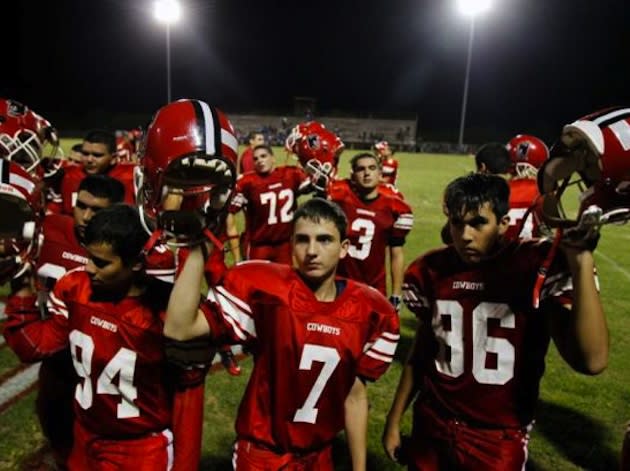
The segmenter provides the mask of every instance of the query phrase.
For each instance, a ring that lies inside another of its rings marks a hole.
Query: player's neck
[[[301,277],[305,283],[311,290],[316,299],[321,302],[331,302],[335,300],[337,296],[337,286],[335,282],[335,273],[322,280],[315,280],[309,279],[300,274]]]

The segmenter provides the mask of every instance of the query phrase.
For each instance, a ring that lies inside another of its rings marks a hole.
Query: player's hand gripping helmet
[[[0,159],[0,224],[0,285],[23,274],[31,265],[38,254],[40,243],[44,203],[41,180],[25,171],[21,166],[15,163]]]
[[[0,99],[0,157],[18,164],[25,168],[28,173],[43,175],[43,171],[40,167],[40,160],[44,157],[52,160],[57,160],[62,156],[56,131],[48,121],[19,102],[8,99]]]
[[[310,177],[313,185],[318,191],[325,191],[328,183],[336,174],[339,157],[345,146],[337,135],[325,128],[324,124],[314,121],[310,121],[296,125],[285,141],[285,148],[292,153],[296,154],[302,166]]]
[[[607,223],[626,223],[630,217],[630,108],[610,108],[585,116],[570,124],[564,126],[560,140],[551,149],[550,158],[538,172],[538,186],[543,197],[542,212],[543,218],[550,226],[564,228],[578,226],[578,219],[595,230]],[[577,217],[567,216],[572,204],[562,204],[562,196],[570,184],[577,184],[580,189],[579,200],[572,205],[577,208]]]
[[[517,177],[524,178],[535,178],[539,169],[549,157],[549,150],[545,143],[540,139],[535,136],[520,134],[513,138],[508,142],[507,147],[510,157],[514,165],[514,173]]]
[[[236,172],[237,142],[232,125],[223,112],[199,100],[183,99],[166,105],[157,111],[147,130],[140,157],[141,170],[136,175],[137,198],[145,227],[153,235],[152,240],[164,235],[173,245],[194,245],[207,238],[220,245],[212,233],[217,234],[223,222],[235,182]]]

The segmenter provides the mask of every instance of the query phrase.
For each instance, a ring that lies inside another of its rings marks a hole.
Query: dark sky
[[[291,109],[293,96],[316,96],[319,111],[418,113],[421,127],[452,134],[454,141],[458,131],[468,40],[468,24],[454,9],[454,0],[322,0],[300,1],[230,0],[181,0],[185,16],[171,33],[173,97],[200,98],[229,111]],[[630,104],[630,8],[624,0],[495,0],[495,10],[477,21],[469,93],[468,128],[495,129],[498,134],[551,130],[596,109],[617,104]],[[41,113],[56,116],[103,112],[151,113],[166,101],[165,30],[152,19],[152,0],[63,0],[46,2],[22,1],[1,16],[17,33],[4,35],[5,62],[0,69],[0,95],[19,99]],[[18,43],[12,46],[6,37],[15,37]]]

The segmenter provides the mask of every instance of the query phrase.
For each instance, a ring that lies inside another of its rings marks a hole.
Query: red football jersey
[[[235,194],[229,209],[232,214],[241,210],[245,211],[246,231],[250,243],[256,245],[271,245],[289,240],[291,235],[293,214],[297,206],[297,198],[300,192],[306,189],[310,182],[304,171],[300,167],[286,166],[276,167],[270,174],[262,175],[255,172],[246,173],[237,180]]]
[[[348,254],[339,264],[339,274],[365,283],[376,288],[384,294],[386,293],[386,276],[385,272],[386,250],[389,245],[403,245],[405,237],[411,229],[413,224],[413,215],[410,206],[399,198],[381,194],[375,199],[368,201],[363,200],[352,190],[351,183],[347,180],[338,180],[329,185],[328,198],[340,205],[348,220],[348,236],[350,243]]]
[[[243,152],[240,157],[239,162],[240,160],[240,164],[239,173],[244,174],[250,172],[255,171],[255,167],[253,157],[253,150],[251,147],[247,147]]]
[[[518,238],[525,240],[539,236],[539,222],[536,211],[529,209],[536,205],[539,193],[536,180],[527,178],[510,179],[508,182],[510,188],[509,211],[510,221],[506,236],[510,240]],[[522,219],[528,214],[525,220]]]
[[[47,208],[49,212],[72,215],[77,196],[78,188],[80,183],[87,175],[83,170],[83,166],[79,165],[70,166],[64,167],[64,174],[61,180],[59,192],[53,195],[52,199]],[[132,163],[120,163],[111,167],[107,175],[121,182],[125,188],[124,202],[132,205],[135,203],[134,172],[136,164]]]
[[[43,240],[36,266],[36,272],[40,289],[51,290],[57,280],[68,271],[86,264],[88,259],[86,250],[77,239],[74,227],[74,219],[70,216],[59,214],[50,214],[45,217],[43,223]]]
[[[49,297],[48,311],[53,315],[48,319],[24,324],[16,331],[5,332],[9,344],[24,361],[36,361],[67,347],[71,350],[74,366],[79,378],[75,393],[75,415],[86,429],[98,435],[119,438],[159,431],[171,426],[172,392],[165,386],[174,382],[167,375],[166,362],[163,351],[162,321],[168,295],[162,287],[154,287],[141,297],[128,297],[116,303],[93,301],[89,276],[82,267],[66,274],[58,281]]]
[[[393,184],[389,183],[381,183],[378,187],[379,194],[397,197],[404,200],[404,196]]]
[[[414,364],[420,371],[416,374],[423,379],[423,397],[456,418],[493,427],[524,427],[532,421],[539,392],[539,383],[544,370],[544,359],[550,339],[548,316],[542,309],[533,309],[532,295],[538,271],[551,246],[550,241],[512,241],[491,259],[476,266],[464,265],[452,245],[430,252],[414,261],[406,270],[403,288],[403,299],[411,311],[415,313],[430,330],[422,341],[427,349],[420,349]],[[550,268],[541,292],[541,302],[571,304],[571,278],[564,257],[557,256]]]
[[[389,184],[396,186],[399,163],[396,159],[390,157],[388,158],[384,158],[381,163],[382,179],[385,182]]]
[[[399,337],[399,322],[397,314],[385,298],[374,289],[350,280],[338,280],[338,285],[345,283],[345,287],[334,302],[320,302],[293,269],[285,265],[261,261],[252,261],[239,264],[227,272],[222,285],[209,290],[208,299],[202,306],[216,342],[247,343],[254,357],[254,368],[240,406],[236,424],[237,437],[250,440],[280,451],[296,451],[321,448],[330,442],[344,426],[344,402],[357,376],[375,381],[385,372],[392,360]]]

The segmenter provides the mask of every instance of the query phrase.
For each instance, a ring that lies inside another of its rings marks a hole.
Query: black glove
[[[394,307],[397,312],[400,312],[400,310],[402,306],[402,300],[401,296],[397,295],[390,295],[389,300],[390,304]]]

